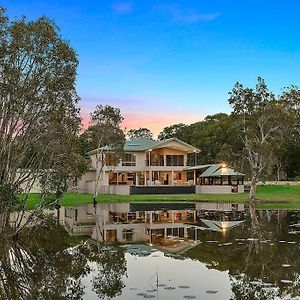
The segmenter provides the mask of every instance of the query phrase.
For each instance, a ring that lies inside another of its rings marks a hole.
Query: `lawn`
[[[244,193],[242,194],[179,194],[157,195],[98,195],[97,200],[98,203],[120,202],[178,202],[176,201],[197,202],[204,201],[217,202],[247,203],[248,199],[248,193]],[[257,207],[268,209],[300,209],[300,186],[276,186],[258,186],[257,191],[257,197],[261,204]],[[69,193],[64,195],[64,196],[60,202],[61,205],[66,206],[71,206],[88,203],[92,203],[92,194],[83,194]],[[27,206],[28,209],[32,209],[39,201],[39,194],[31,194]]]

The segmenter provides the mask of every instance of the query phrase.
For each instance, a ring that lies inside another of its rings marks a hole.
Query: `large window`
[[[133,240],[133,229],[124,229],[123,232],[123,240],[127,242],[132,242]]]
[[[122,164],[122,166],[136,166],[136,158],[135,154],[129,153],[125,153],[123,157]]]
[[[184,155],[166,155],[166,165],[169,166],[184,166]]]
[[[159,154],[155,154],[151,155],[151,158],[148,151],[147,153],[146,156],[146,164],[148,167],[151,163],[151,166],[164,166],[164,156]]]

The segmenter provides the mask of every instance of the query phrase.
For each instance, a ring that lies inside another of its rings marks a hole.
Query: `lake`
[[[258,210],[244,205],[212,203],[140,204],[118,203],[93,206],[89,205],[66,208],[47,213],[46,219],[38,225],[27,228],[22,237],[18,243],[3,241],[0,247],[0,299],[115,299],[124,300],[149,299],[300,299],[300,211],[274,211]]]

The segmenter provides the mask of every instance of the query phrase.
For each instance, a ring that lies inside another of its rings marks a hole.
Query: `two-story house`
[[[187,172],[183,170],[187,165],[187,154],[196,153],[200,151],[192,146],[175,138],[171,138],[163,141],[157,141],[145,139],[126,141],[124,148],[124,158],[116,165],[106,157],[106,163],[100,175],[99,188],[99,192],[106,192],[110,193],[113,191],[120,193],[127,191],[129,186],[181,186],[188,185]],[[96,159],[97,149],[87,153],[91,160],[91,168],[84,175],[78,183],[78,192],[93,192],[96,176]]]
[[[105,160],[104,166],[100,172],[96,162],[98,150],[94,150],[87,153],[91,160],[91,167],[83,176],[79,181],[77,187],[79,193],[93,193],[95,189],[96,178],[100,178],[97,185],[97,192],[107,194],[115,194],[180,193],[197,193],[196,185],[210,185],[204,189],[197,188],[199,192],[203,192],[231,193],[235,175],[243,175],[228,167],[224,167],[221,165],[213,165],[195,166],[196,162],[196,156],[200,151],[196,148],[186,143],[175,138],[171,138],[163,141],[156,141],[148,139],[143,139],[126,141],[124,148],[124,155],[122,160],[117,163],[112,159],[110,159],[110,153],[104,151],[103,160]],[[188,166],[188,155],[192,156],[193,166]],[[205,178],[201,179],[201,174],[212,178]],[[227,180],[223,179],[227,175]],[[241,184],[237,180],[236,184]],[[215,172],[207,172],[211,170]]]

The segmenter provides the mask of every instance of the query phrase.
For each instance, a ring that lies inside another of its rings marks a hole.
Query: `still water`
[[[115,299],[124,300],[149,299],[300,299],[300,211],[264,211],[233,204],[198,203],[194,204],[157,204],[153,205],[119,204],[73,207],[60,210],[54,217],[50,217],[39,225],[31,227],[18,243],[3,241],[0,247],[0,299]]]

